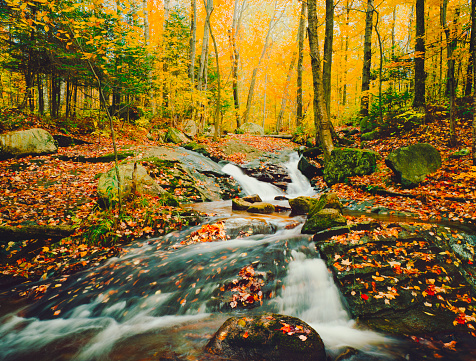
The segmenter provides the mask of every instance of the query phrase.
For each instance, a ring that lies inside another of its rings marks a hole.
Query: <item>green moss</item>
[[[353,148],[337,148],[332,151],[330,158],[324,169],[324,181],[329,185],[345,182],[348,177],[372,174],[376,169],[379,156],[377,153],[369,150],[364,150]]]

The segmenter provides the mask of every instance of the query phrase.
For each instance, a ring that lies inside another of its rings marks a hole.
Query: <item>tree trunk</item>
[[[196,42],[197,20],[196,22],[197,16],[197,9],[196,0],[191,0],[191,26],[190,33],[191,31],[190,42],[190,59],[189,76],[191,83],[191,87],[193,91],[195,80],[195,69],[196,47]]]
[[[26,225],[21,228],[12,226],[0,226],[0,242],[5,244],[11,241],[18,241],[30,239],[64,238],[74,233],[75,229],[71,226],[66,225],[52,226]]]
[[[345,38],[345,44],[344,65],[343,83],[342,98],[342,105],[345,107],[347,104],[347,68],[348,58],[349,40],[349,36],[348,34],[349,28],[350,8],[351,4],[349,4],[349,0],[347,0],[346,3],[346,19],[345,24],[346,24],[345,28],[346,33]]]
[[[473,113],[472,136],[472,155],[473,165],[476,166],[476,72],[473,68]],[[471,26],[471,31],[473,37],[476,30],[476,12],[475,8],[476,0],[471,0],[471,15],[472,19]],[[474,60],[476,58],[476,46],[474,46],[472,55]]]
[[[474,15],[475,9],[475,4],[473,0],[471,2],[471,31],[470,35],[469,58],[467,71],[466,78],[467,78],[464,95],[467,97],[471,96],[474,67],[474,58],[475,38],[476,18]]]
[[[44,97],[43,87],[43,83],[42,78],[40,73],[37,73],[37,79],[38,99],[38,111],[40,115],[43,115],[45,110]]]
[[[198,77],[198,84],[199,90],[206,90],[207,86],[207,82],[206,79],[208,71],[208,63],[209,41],[209,19],[207,19],[210,15],[212,11],[208,11],[212,8],[212,0],[207,0],[206,8],[207,12],[207,17],[205,21],[201,55],[200,61],[200,65]]]
[[[425,24],[424,20],[425,16],[424,7],[425,0],[416,0],[416,31],[415,54],[414,65],[415,69],[414,76],[415,74],[414,82],[415,94],[413,104],[413,108],[424,112],[425,104],[425,81],[426,77],[425,68]]]
[[[449,98],[450,108],[450,133],[449,144],[451,147],[455,147],[457,143],[456,131],[455,106],[455,82],[454,75],[455,61],[453,57],[453,53],[457,43],[456,37],[452,36],[451,32],[446,21],[448,0],[443,0],[440,16],[441,24],[445,32],[447,48],[447,82],[446,93]],[[455,15],[455,23],[457,18],[459,15],[459,8],[457,8]]]
[[[240,105],[239,104],[238,72],[239,60],[239,51],[237,45],[237,38],[240,28],[241,20],[244,8],[245,8],[246,0],[244,0],[240,8],[240,0],[235,0],[234,7],[233,20],[231,32],[230,37],[231,46],[232,76],[232,84],[234,104],[236,122],[237,128],[241,128],[241,118],[239,112]]]
[[[276,126],[276,132],[278,135],[281,129],[281,128],[287,101],[289,84],[290,84],[292,75],[292,71],[293,71],[296,60],[296,53],[294,50],[293,54],[289,68],[286,80],[285,87],[283,91],[283,95],[281,104],[281,108],[277,119]]]
[[[261,63],[266,53],[269,44],[269,40],[271,35],[272,30],[279,20],[284,13],[284,9],[278,18],[276,20],[277,6],[277,2],[275,2],[275,6],[274,10],[273,15],[269,23],[264,45],[257,65],[253,71],[249,89],[248,94],[245,112],[243,116],[243,123],[247,123],[251,109],[252,102],[254,94],[254,90],[256,81],[256,77]]]
[[[297,75],[297,90],[296,101],[297,105],[296,114],[296,127],[301,126],[303,118],[303,96],[302,85],[303,63],[304,54],[303,51],[304,45],[305,31],[307,8],[307,2],[302,0],[301,12],[299,24],[298,37],[298,52]]]
[[[331,95],[331,77],[332,63],[333,41],[334,17],[334,0],[326,0],[326,15],[325,38],[324,44],[323,65],[323,81],[324,97],[326,105],[327,116],[330,120],[331,112],[331,108],[330,110],[331,102],[330,103]]]
[[[309,41],[313,79],[314,101],[314,120],[316,131],[316,140],[319,140],[323,150],[325,158],[329,159],[331,153],[334,147],[333,144],[329,121],[327,117],[326,107],[323,94],[323,86],[321,76],[320,61],[318,41],[317,17],[316,2],[310,1],[308,4],[308,21]]]
[[[373,0],[367,0],[366,23],[364,41],[364,56],[362,76],[362,85],[361,106],[361,110],[360,112],[362,116],[367,116],[369,111],[369,100],[370,80],[371,58],[372,54],[371,43],[372,34],[373,18]]]

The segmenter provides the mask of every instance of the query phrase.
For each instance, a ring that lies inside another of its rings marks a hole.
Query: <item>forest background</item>
[[[260,123],[267,133],[290,132],[307,136],[315,134],[316,121],[313,117],[313,84],[306,27],[307,3],[293,0],[163,1],[95,1],[1,0],[0,108],[26,110],[60,120],[65,131],[73,132],[79,128],[93,132],[108,132],[106,109],[118,118],[126,118],[140,126],[147,126],[155,118],[167,119],[171,125],[179,126],[186,120],[193,120],[202,132],[214,124],[214,133],[237,132],[244,122]],[[328,0],[311,5],[317,12],[317,32],[322,60],[323,101],[326,105],[326,118],[337,124],[352,122],[358,126],[362,120],[394,134],[419,112],[424,114],[424,107],[442,105],[452,120],[449,143],[456,143],[455,115],[472,117],[472,94],[474,35],[471,31],[474,5],[468,1],[426,0],[393,2],[389,1]],[[4,111],[2,125],[6,130],[16,127],[9,111]]]

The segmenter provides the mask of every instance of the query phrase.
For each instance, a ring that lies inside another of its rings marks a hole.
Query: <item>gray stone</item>
[[[439,152],[432,145],[425,143],[418,143],[420,144],[411,145],[407,147],[402,147],[395,150],[390,153],[385,161],[386,165],[393,171],[396,177],[397,181],[405,187],[413,187],[424,180],[426,176],[438,170],[441,166],[441,157]]]
[[[326,163],[323,174],[324,180],[329,186],[339,183],[345,182],[348,177],[367,175],[371,174],[376,170],[377,164],[377,160],[379,157],[378,153],[372,151],[353,148],[335,148],[331,153],[330,159]]]
[[[242,234],[252,235],[253,234],[273,234],[276,232],[277,228],[275,224],[270,223],[263,219],[237,218],[230,218],[225,221],[225,226],[226,234],[232,238],[235,238]]]
[[[121,164],[118,168],[121,181],[121,197],[126,198],[132,195],[132,192],[136,192],[140,195],[160,196],[166,192],[163,188],[159,186],[142,165],[135,163],[129,163],[125,164]],[[118,183],[115,166],[107,172],[101,175],[98,182],[97,190],[99,199],[106,205],[119,200]]]
[[[324,345],[319,335],[313,328],[303,321],[294,317],[268,313],[262,315],[254,316],[248,315],[242,318],[238,317],[229,318],[219,329],[205,347],[207,352],[232,360],[252,360],[275,361],[279,360],[296,361],[326,361],[326,354]]]
[[[195,122],[190,119],[188,120],[186,120],[183,124],[183,133],[187,136],[191,138],[194,138],[198,133],[198,128]]]
[[[190,140],[186,135],[177,129],[176,128],[170,127],[167,132],[165,138],[166,141],[169,142],[176,144],[188,143]]]
[[[11,132],[0,135],[0,159],[5,159],[13,157],[20,157],[30,155],[37,155],[54,153],[58,150],[52,135],[45,130],[38,128],[34,128],[28,130]]]
[[[239,129],[245,133],[247,133],[255,135],[264,135],[264,128],[259,125],[254,123],[248,122],[249,123],[244,123]]]

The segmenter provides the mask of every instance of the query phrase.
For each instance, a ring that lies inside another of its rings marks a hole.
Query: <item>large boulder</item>
[[[304,176],[305,176],[309,179],[311,179],[317,176],[321,176],[323,175],[322,168],[317,167],[309,161],[306,157],[302,156],[298,163],[298,168]]]
[[[196,124],[193,120],[189,119],[191,120],[186,120],[183,124],[183,133],[187,136],[191,138],[194,138],[198,133],[198,128]]]
[[[277,231],[277,226],[263,219],[239,218],[230,218],[225,221],[225,226],[226,234],[231,238],[235,238],[241,235],[264,234],[273,234]]]
[[[246,123],[245,123],[238,129],[241,131],[245,133],[247,133],[255,135],[264,135],[264,128],[259,125],[254,123],[248,122]]]
[[[314,213],[316,213],[322,210],[322,209],[329,208],[335,209],[342,213],[343,206],[338,197],[336,193],[332,192],[328,192],[330,193],[325,193],[321,195],[319,199],[314,201],[313,206],[309,211],[309,216],[312,217]]]
[[[386,165],[393,171],[396,177],[397,181],[405,187],[413,187],[424,180],[426,176],[438,170],[441,166],[441,155],[434,147],[426,143],[418,143],[420,144],[411,145],[407,147],[402,147],[395,150],[390,153],[385,161]]]
[[[38,155],[55,153],[57,149],[53,136],[45,130],[38,128],[34,128],[28,130],[11,132],[0,135],[0,159],[5,159],[13,157],[20,157],[30,155]]]
[[[301,233],[308,234],[313,234],[326,229],[333,227],[337,227],[341,226],[346,225],[347,221],[339,211],[335,209],[331,208],[325,208],[313,214],[312,217],[308,218],[302,228]]]
[[[206,351],[227,359],[240,360],[263,360],[268,361],[272,360],[305,361],[326,361],[325,347],[318,333],[306,323],[297,318],[283,315],[267,313],[259,316],[233,317],[228,319],[215,334],[205,347]]]
[[[317,201],[317,200],[318,199],[309,197],[303,196],[299,196],[299,197],[291,199],[290,198],[288,202],[292,210],[292,214],[295,215],[300,215],[307,214]]]
[[[353,148],[335,148],[331,153],[330,159],[327,162],[323,174],[324,181],[330,186],[339,183],[345,182],[348,177],[367,175],[371,174],[376,170],[377,164],[377,160],[379,157],[378,153],[372,151]]]
[[[190,140],[186,135],[179,130],[175,128],[171,127],[169,127],[167,132],[165,136],[165,140],[166,142],[170,142],[176,144],[188,143]]]
[[[166,191],[156,183],[154,179],[149,175],[145,167],[136,163],[119,164],[118,170],[121,181],[121,197],[126,198],[131,196],[133,192],[137,192],[140,195],[162,196],[166,194]],[[102,174],[99,179],[97,188],[98,196],[102,203],[106,205],[119,200],[118,183],[115,166],[107,172]]]

